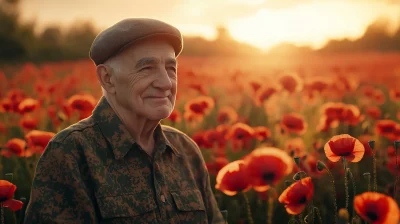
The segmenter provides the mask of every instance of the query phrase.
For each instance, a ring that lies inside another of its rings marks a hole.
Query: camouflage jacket
[[[174,224],[179,223],[224,223],[211,188],[209,177],[204,160],[198,147],[187,135],[173,128],[161,125],[156,128],[155,135],[155,152],[153,157],[148,156],[146,152],[136,143],[104,97],[99,102],[91,116],[61,131],[50,141],[38,162],[32,186],[30,199],[25,216],[24,223],[162,223]]]

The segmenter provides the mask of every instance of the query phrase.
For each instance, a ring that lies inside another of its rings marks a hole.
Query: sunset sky
[[[328,39],[348,37],[352,39],[361,36],[369,24],[378,18],[383,16],[389,19],[392,32],[400,25],[400,0],[147,0],[141,1],[133,0],[23,0],[21,5],[23,19],[28,20],[35,19],[40,28],[49,24],[60,23],[66,26],[77,20],[92,20],[101,29],[111,25],[126,17],[149,17],[162,20],[176,26],[186,35],[199,35],[209,39],[216,38],[215,26],[222,25],[228,28],[233,38],[256,46],[262,49],[268,49],[274,45],[285,41],[300,45],[309,45],[315,48],[321,47]]]

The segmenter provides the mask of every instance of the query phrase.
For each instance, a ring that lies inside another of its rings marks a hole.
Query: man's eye
[[[168,70],[170,70],[174,72],[176,72],[176,68],[174,67],[168,67]]]
[[[152,68],[152,66],[148,66],[143,68],[142,67],[141,71],[147,70],[151,70]]]

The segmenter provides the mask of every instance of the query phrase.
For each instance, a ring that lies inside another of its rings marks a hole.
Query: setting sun
[[[39,26],[55,23],[67,25],[78,19],[89,19],[100,28],[108,27],[121,19],[128,17],[150,17],[163,20],[177,26],[186,36],[200,36],[210,40],[217,36],[215,27],[221,25],[227,27],[234,39],[247,43],[266,50],[279,43],[287,42],[299,45],[309,45],[315,48],[320,47],[332,38],[346,38],[353,39],[361,36],[368,25],[381,17],[387,18],[393,31],[400,23],[400,5],[390,1],[364,0],[355,1],[329,0],[309,1],[279,0],[271,0],[267,1],[259,0],[246,1],[242,0],[224,0],[218,1],[210,0],[198,1],[190,0],[182,2],[172,1],[168,3],[168,10],[161,6],[158,0],[150,0],[143,3],[138,7],[130,1],[124,0],[114,0],[111,8],[115,13],[110,13],[110,4],[103,2],[98,2],[94,0],[76,1],[70,1],[63,7],[54,1],[42,0],[32,0],[30,1],[22,1],[23,16],[27,20],[35,18]]]
[[[229,28],[233,37],[241,41],[255,45],[261,48],[266,49],[282,42],[289,42],[304,45],[310,45],[317,48],[326,43],[329,38],[348,38],[353,39],[361,36],[367,26],[382,15],[386,16],[391,21],[396,21],[399,14],[399,7],[393,7],[383,3],[364,3],[360,2],[356,3],[340,2],[326,2],[322,1],[281,9],[273,9],[263,8],[253,15],[233,20],[229,22]],[[392,22],[390,28],[396,28],[398,23]]]

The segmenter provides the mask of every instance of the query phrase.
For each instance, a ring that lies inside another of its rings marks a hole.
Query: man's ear
[[[115,94],[115,87],[113,77],[113,72],[111,67],[107,65],[103,64],[101,64],[96,67],[96,75],[101,85],[107,92],[111,94]]]

